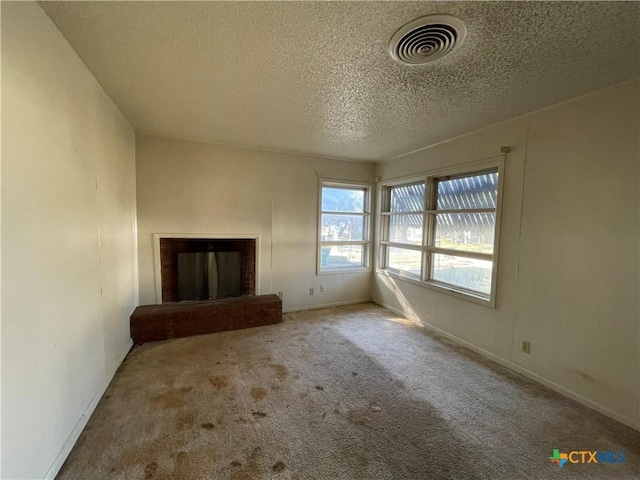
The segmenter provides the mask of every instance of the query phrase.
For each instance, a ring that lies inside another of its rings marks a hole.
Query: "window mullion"
[[[393,216],[403,216],[420,215],[426,211],[422,210],[418,210],[416,211],[396,212],[381,212],[381,215],[384,216],[388,217]]]
[[[364,240],[342,240],[344,241],[336,240],[337,241],[322,240],[321,243],[324,246],[339,246],[358,245],[362,245],[370,243],[368,242],[370,241]]]
[[[401,248],[401,249],[417,251],[422,251],[425,249],[421,245],[404,243],[395,242],[387,241],[382,241],[381,244],[390,247]]]
[[[469,213],[467,214],[480,213],[495,213],[496,209],[494,208],[478,208],[464,209],[443,209],[442,210],[436,209],[430,209],[426,210],[426,213],[437,214],[464,214]]]
[[[476,252],[464,250],[459,250],[449,249],[437,247],[429,247],[425,248],[430,252],[440,254],[460,257],[471,258],[490,261],[493,259],[493,255],[488,253]]]
[[[424,270],[422,277],[423,282],[429,281],[431,274],[431,270],[433,258],[429,247],[435,244],[435,228],[436,216],[431,213],[436,207],[437,203],[436,197],[437,195],[436,183],[433,178],[427,178],[427,191],[424,216],[425,220],[424,228],[425,232],[423,246],[425,250],[425,258]]]
[[[324,215],[348,216],[366,216],[371,214],[367,212],[349,212],[327,211],[321,211],[320,213]]]

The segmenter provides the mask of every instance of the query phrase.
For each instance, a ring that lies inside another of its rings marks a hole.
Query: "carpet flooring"
[[[133,350],[122,364],[57,478],[61,479],[348,479],[640,479],[640,433],[424,330],[375,305],[367,304],[287,314],[282,324],[146,344]],[[564,464],[563,469],[549,460],[554,450],[625,451],[625,464]]]

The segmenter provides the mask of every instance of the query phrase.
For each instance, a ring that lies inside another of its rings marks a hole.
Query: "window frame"
[[[382,181],[377,184],[376,220],[378,225],[376,242],[375,269],[376,273],[391,277],[487,306],[495,308],[498,277],[502,204],[506,155],[502,155],[481,160],[430,171],[415,175]],[[493,254],[443,248],[435,246],[436,216],[444,213],[495,213],[494,241]],[[496,208],[481,208],[453,210],[437,210],[437,181],[484,174],[492,171],[498,172]],[[433,255],[437,253],[492,261],[491,288],[488,296],[476,291],[431,279],[431,272]],[[416,244],[394,242],[388,240],[390,219],[394,215],[422,215],[422,243]],[[398,212],[390,212],[390,188],[410,185],[424,183],[425,193],[422,211]],[[389,247],[393,247],[422,252],[420,276],[387,267],[387,254]]]
[[[330,275],[350,273],[365,273],[371,271],[372,260],[372,210],[373,184],[362,182],[321,178],[319,179],[317,215],[317,238],[316,275]],[[349,215],[363,217],[363,240],[346,240],[326,241],[322,240],[322,218],[323,214],[334,215]],[[322,208],[323,187],[336,188],[340,188],[364,191],[365,195],[363,209],[363,213],[355,212],[323,211]],[[356,267],[325,269],[322,268],[322,248],[325,246],[339,246],[342,245],[346,246],[353,245],[362,245],[364,250],[363,255],[363,265]]]

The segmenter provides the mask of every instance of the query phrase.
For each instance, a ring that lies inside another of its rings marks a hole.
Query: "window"
[[[379,266],[385,272],[420,284],[466,297],[485,304],[494,305],[498,249],[500,182],[504,161],[503,156],[462,168],[428,174],[410,180],[383,184],[381,193],[380,250]]]
[[[322,180],[320,186],[319,237],[318,260],[318,273],[341,273],[351,271],[365,271],[369,269],[370,246],[370,220],[371,186],[341,182],[334,182]]]

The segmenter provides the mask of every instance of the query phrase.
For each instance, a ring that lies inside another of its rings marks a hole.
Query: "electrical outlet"
[[[323,293],[325,292],[325,288],[324,285],[320,285],[320,292]]]
[[[529,354],[531,353],[531,345],[529,341],[526,341],[524,340],[523,339],[521,348],[522,352]]]
[[[277,293],[278,296],[282,301],[283,297],[283,293],[284,292],[280,291],[278,292]]]
[[[309,290],[309,295],[314,295],[314,290],[315,289],[311,288]]]

